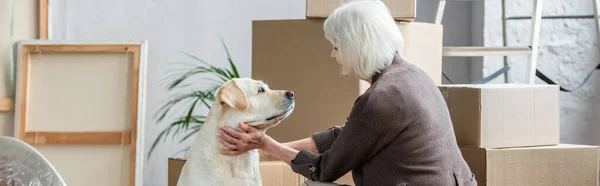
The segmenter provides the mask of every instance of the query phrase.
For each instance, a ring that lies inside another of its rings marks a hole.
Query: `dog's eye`
[[[263,87],[259,87],[258,92],[261,93],[265,92],[265,91]]]

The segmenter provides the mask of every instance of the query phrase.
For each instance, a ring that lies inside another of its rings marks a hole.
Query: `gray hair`
[[[351,73],[358,78],[362,79],[366,79],[390,65],[397,51],[400,55],[403,47],[403,38],[401,33],[387,6],[379,0],[353,0],[339,7],[325,20],[323,28],[326,39],[330,41],[337,49],[342,62],[342,69],[345,75]]]

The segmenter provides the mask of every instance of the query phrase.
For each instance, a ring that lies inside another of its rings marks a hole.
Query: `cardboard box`
[[[285,142],[305,138],[316,132],[338,125],[344,124],[356,98],[366,89],[365,84],[361,84],[359,80],[342,76],[340,67],[331,56],[332,45],[324,36],[322,19],[309,19],[305,20],[281,20],[253,21],[252,58],[252,78],[262,80],[275,89],[287,89],[295,92],[296,106],[290,117],[283,121],[278,126],[266,131],[270,136],[281,142]],[[442,26],[428,23],[404,22],[397,23],[405,39],[404,56],[407,60],[424,70],[433,80],[437,85],[441,85],[442,51]]]
[[[417,6],[416,0],[382,0],[386,5],[390,11],[394,19],[400,21],[413,21],[416,17]],[[325,18],[329,16],[335,9],[345,2],[349,2],[349,0],[307,0],[306,17],[309,18]]]
[[[555,145],[559,143],[559,87],[554,85],[500,84],[490,84],[486,85],[444,85],[439,87],[445,98],[450,111],[459,146],[490,148],[521,147],[528,146]]]
[[[289,165],[281,161],[260,161],[260,172],[262,181],[264,186],[297,186],[301,185],[308,179],[292,171]],[[168,163],[168,186],[176,186],[179,177],[184,164],[185,164],[185,159],[173,158],[169,158]],[[344,176],[336,181],[336,183],[341,184],[354,185],[352,178],[351,173],[349,173]]]
[[[517,148],[489,149],[470,147],[460,147],[461,151],[466,161],[475,175],[478,185],[485,186],[523,185],[532,186],[548,186],[552,185],[563,186],[571,185],[584,186],[594,186],[598,185],[598,177],[599,151],[600,147],[593,146],[573,145],[562,144],[555,146],[529,147]]]
[[[175,158],[169,158],[168,161],[168,186],[177,186],[177,183],[182,170],[185,163],[185,159]]]

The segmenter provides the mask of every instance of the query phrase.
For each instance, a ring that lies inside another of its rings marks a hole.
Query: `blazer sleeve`
[[[315,154],[307,150],[301,150],[290,163],[293,171],[304,176],[314,181],[331,182],[336,180],[353,169],[360,166],[388,143],[382,133],[373,126],[358,117],[349,117],[343,129],[339,130],[339,134],[336,139],[332,144],[330,149],[321,154]],[[330,129],[330,131],[336,129]]]
[[[336,126],[328,129],[324,131],[313,134],[312,137],[316,145],[317,151],[318,149],[319,154],[321,154],[330,149],[334,142],[337,138],[338,137],[340,132],[342,131],[344,126]]]

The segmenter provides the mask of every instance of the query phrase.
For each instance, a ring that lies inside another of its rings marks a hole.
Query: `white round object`
[[[31,146],[24,142],[11,137],[0,136],[0,186],[6,185],[11,186],[67,186],[56,170],[41,153]]]

